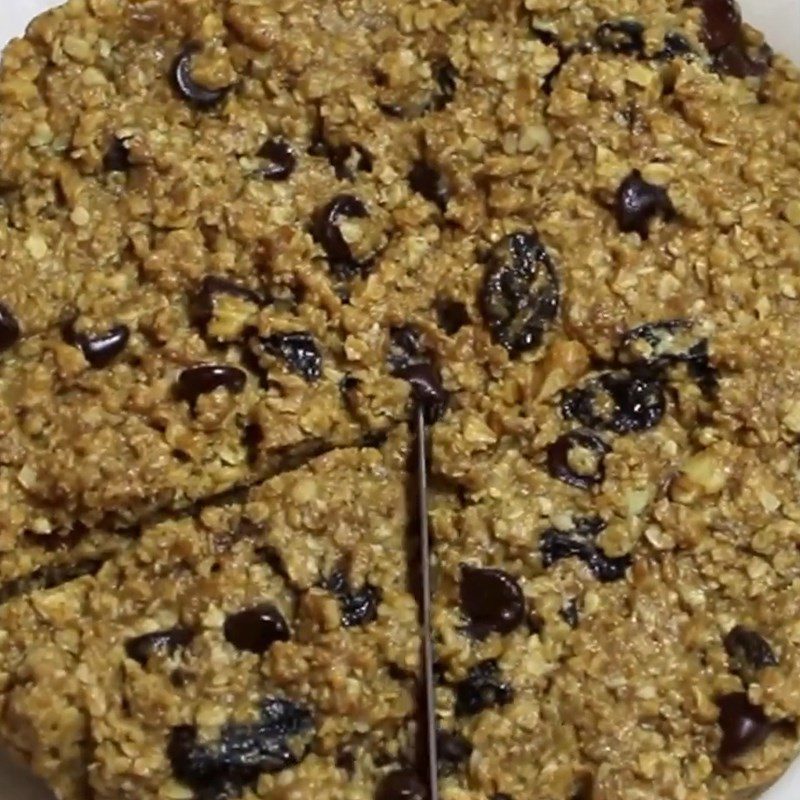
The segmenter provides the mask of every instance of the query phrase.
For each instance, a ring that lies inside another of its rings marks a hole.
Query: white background
[[[800,63],[800,0],[740,0],[748,20],[768,34],[769,41],[775,48],[791,55]],[[0,46],[12,37],[21,34],[28,20],[41,11],[58,3],[48,0],[0,0]],[[764,800],[798,800],[800,796],[800,759],[788,775],[762,799]],[[5,800],[26,800],[29,796],[23,787],[11,797],[7,794],[8,782],[15,783],[7,774],[4,780],[0,763],[0,799]]]

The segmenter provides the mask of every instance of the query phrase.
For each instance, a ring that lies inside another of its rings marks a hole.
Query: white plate
[[[796,0],[740,0],[748,20],[767,33],[770,43],[776,48],[790,55],[800,64],[800,2]],[[0,0],[2,7],[0,14],[0,46],[13,36],[21,34],[30,19],[47,8],[59,4],[50,0]],[[787,774],[762,800],[797,800],[800,796],[800,758]],[[4,786],[8,777],[0,773],[0,789]],[[9,798],[4,794],[1,800],[26,800],[22,797]]]

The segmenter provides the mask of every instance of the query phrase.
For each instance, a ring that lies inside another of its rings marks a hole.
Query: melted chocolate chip
[[[512,632],[523,622],[525,614],[525,600],[521,587],[516,579],[502,570],[489,568],[479,568],[466,565],[461,566],[460,597],[461,609],[469,621],[469,632],[477,638],[483,638],[491,632],[506,634]]]
[[[626,434],[648,430],[660,423],[666,411],[666,398],[662,379],[657,375],[642,371],[641,373],[615,372],[604,373],[584,387],[566,392],[563,396],[561,405],[564,418],[577,420],[587,428],[611,431],[618,434]]]
[[[201,365],[183,370],[179,375],[176,387],[176,394],[178,399],[186,401],[193,407],[201,395],[212,393],[218,389],[223,388],[233,394],[239,394],[244,390],[246,383],[246,375],[241,369],[226,365]]]
[[[178,95],[183,99],[199,110],[209,110],[221,102],[227,95],[232,87],[212,88],[206,87],[195,81],[192,75],[192,70],[194,58],[203,49],[201,43],[193,41],[186,44],[181,50],[173,61],[170,74],[173,86]]]
[[[468,760],[473,750],[472,744],[461,734],[454,731],[438,730],[436,735],[438,762],[439,772],[443,774],[450,774],[460,765]]]
[[[452,299],[442,298],[436,301],[435,308],[439,327],[449,336],[453,336],[462,328],[470,323],[470,317],[466,306],[463,302]]]
[[[272,697],[263,703],[259,720],[253,723],[229,723],[222,728],[219,739],[209,742],[200,741],[196,726],[186,725],[173,728],[167,750],[167,755],[176,778],[196,791],[201,800],[224,797],[241,792],[256,781],[261,773],[275,773],[297,764],[306,756],[307,748],[298,755],[296,740],[301,735],[307,739],[313,728],[312,716],[307,708],[289,700]]]
[[[311,333],[302,331],[270,335],[258,338],[255,342],[255,348],[283,360],[291,370],[305,379],[309,383],[317,382],[322,374],[323,357],[318,346]]]
[[[78,332],[74,329],[74,320],[70,320],[62,327],[62,334],[65,341],[69,344],[79,348],[89,365],[97,370],[109,365],[125,350],[130,338],[130,332],[128,327],[122,324],[114,326],[106,332],[97,334],[90,334]]]
[[[582,430],[568,433],[561,436],[547,448],[547,459],[548,471],[552,477],[574,487],[586,490],[601,484],[605,478],[605,455],[611,451],[610,446],[602,439],[591,431]],[[592,454],[591,472],[576,468],[569,457],[577,449],[583,450]]]
[[[345,194],[335,198],[316,214],[312,227],[312,237],[325,250],[333,275],[344,279],[351,278],[368,267],[368,262],[358,261],[338,226],[342,218],[363,219],[369,215],[363,202],[354,196]]]
[[[414,770],[407,768],[402,768],[393,771],[384,776],[379,783],[375,793],[375,800],[426,800],[428,793],[425,786],[421,781]]]
[[[733,671],[741,675],[748,675],[752,672],[771,666],[777,666],[778,658],[767,640],[756,631],[741,625],[737,625],[728,632],[723,641],[724,646],[730,660]]]
[[[322,586],[336,596],[340,605],[343,627],[347,628],[365,625],[376,620],[378,613],[378,606],[382,598],[381,592],[379,588],[367,583],[358,590],[352,588],[344,572],[336,569]]]
[[[111,138],[110,142],[103,158],[103,167],[106,172],[126,172],[130,170],[131,166],[130,153],[124,141],[116,136]]]
[[[634,54],[642,55],[645,49],[644,26],[635,20],[620,20],[602,23],[598,28],[595,35],[595,41],[600,48],[613,53],[629,55]]]
[[[157,653],[174,654],[179,648],[187,646],[192,640],[194,636],[193,631],[179,626],[171,629],[149,633],[128,640],[125,644],[126,653],[129,658],[136,661],[142,666],[146,665],[150,657]]]
[[[626,571],[632,562],[631,555],[608,557],[595,540],[605,527],[605,522],[597,517],[577,519],[573,530],[563,531],[553,527],[548,529],[541,535],[539,547],[543,566],[547,568],[558,561],[575,557],[582,561],[590,570],[595,577],[602,582],[613,582],[624,578]]]
[[[497,663],[493,658],[481,662],[470,668],[467,677],[454,686],[456,696],[455,713],[460,716],[473,715],[491,707],[506,705],[512,702],[514,697],[514,690],[508,683],[503,680]]]
[[[732,760],[760,746],[766,739],[773,729],[773,726],[761,707],[751,703],[746,692],[734,692],[719,697],[716,702],[719,708],[719,723],[722,733],[719,755],[720,760],[724,762]]]
[[[260,294],[248,287],[221,276],[206,276],[203,281],[200,289],[189,298],[188,310],[190,322],[202,331],[204,335],[208,336],[208,327],[214,318],[216,305],[221,295],[237,298],[257,306],[263,305],[264,300]]]
[[[276,642],[289,640],[290,636],[289,626],[279,609],[273,603],[265,603],[228,616],[224,625],[224,633],[226,640],[239,650],[260,654],[264,653]]]
[[[406,367],[399,369],[394,373],[396,377],[408,381],[411,387],[411,392],[414,403],[424,409],[426,421],[431,424],[439,420],[444,414],[449,403],[450,394],[444,386],[439,371],[429,362],[412,364]]]
[[[19,339],[21,335],[21,331],[19,323],[9,307],[0,301],[0,353],[4,352],[12,347]]]
[[[423,160],[419,160],[414,163],[408,177],[409,184],[412,190],[436,206],[442,213],[446,212],[450,194],[449,181],[438,168]]]
[[[297,160],[292,147],[286,142],[280,139],[270,139],[258,151],[257,156],[270,161],[268,165],[257,170],[258,176],[270,181],[283,181],[288,179],[295,169]]]
[[[662,187],[645,181],[639,170],[633,170],[624,180],[617,191],[615,203],[615,215],[621,232],[636,232],[645,240],[649,238],[651,220],[659,215],[666,223],[674,220],[677,214],[666,190]]]
[[[502,239],[491,249],[481,294],[481,308],[494,341],[504,347],[512,357],[536,348],[541,344],[544,334],[555,322],[559,309],[559,290],[554,264],[538,237],[532,233],[517,232]]]
[[[573,629],[577,628],[579,624],[579,606],[576,598],[570,598],[562,607],[559,612],[560,615],[565,622]]]

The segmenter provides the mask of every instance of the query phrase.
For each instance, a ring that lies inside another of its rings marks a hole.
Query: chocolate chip
[[[266,166],[258,169],[256,174],[264,179],[274,181],[283,181],[288,179],[295,169],[297,160],[292,147],[286,142],[280,139],[270,139],[258,151],[257,156],[271,162]]]
[[[562,607],[559,612],[560,615],[565,622],[573,629],[577,628],[579,624],[579,606],[576,598],[570,598]]]
[[[172,63],[170,75],[174,89],[181,98],[200,110],[209,110],[221,102],[225,98],[232,87],[212,88],[203,86],[193,79],[192,70],[194,58],[203,48],[201,43],[194,41],[186,43]]]
[[[491,707],[507,705],[513,701],[514,691],[510,685],[502,679],[497,663],[493,658],[481,662],[470,668],[467,677],[455,686],[456,701],[455,706],[455,713],[460,716],[473,715]]]
[[[369,215],[363,202],[354,196],[345,194],[336,197],[316,214],[312,226],[312,237],[325,250],[333,275],[344,279],[350,278],[366,269],[369,263],[356,259],[349,245],[345,239],[339,227],[342,218],[363,219]]]
[[[772,666],[777,666],[778,658],[767,640],[758,632],[741,625],[737,625],[730,630],[723,640],[724,647],[730,659],[733,671],[739,675],[749,676],[751,672]]]
[[[517,580],[506,572],[498,569],[473,567],[465,564],[461,566],[460,597],[461,609],[470,622],[469,631],[478,638],[483,638],[491,632],[506,634],[511,632],[521,624],[525,615],[525,599],[521,588]]]
[[[543,566],[547,568],[560,560],[575,557],[585,563],[595,577],[602,582],[613,582],[623,578],[632,561],[629,555],[610,557],[596,544],[596,539],[606,526],[604,521],[598,517],[576,519],[574,529],[563,531],[556,528],[549,528],[541,535],[539,547]]]
[[[239,650],[260,654],[264,653],[276,642],[289,640],[290,636],[289,626],[279,609],[273,603],[264,603],[259,605],[228,616],[224,625],[224,633],[226,640]]]
[[[439,371],[430,363],[416,363],[395,371],[395,376],[410,383],[412,397],[415,404],[424,409],[426,420],[431,424],[439,420],[444,414],[450,401],[450,394],[444,386]]]
[[[423,160],[419,160],[414,163],[408,177],[409,184],[412,190],[430,202],[436,205],[442,213],[446,212],[450,194],[449,181],[438,168]]]
[[[300,763],[308,751],[307,743],[302,751],[298,751],[297,740],[301,736],[307,741],[313,729],[313,720],[308,708],[286,699],[271,697],[263,702],[259,720],[253,723],[229,723],[222,728],[219,738],[210,742],[200,741],[197,728],[187,724],[172,729],[166,754],[176,778],[196,791],[201,799],[227,797],[232,793],[240,793],[263,773],[275,773]]]
[[[666,223],[676,219],[677,213],[667,192],[663,187],[650,183],[643,179],[642,174],[639,170],[633,170],[621,184],[617,192],[615,202],[615,213],[618,225],[622,232],[636,232],[646,241],[649,237],[651,219],[660,216]]]
[[[413,770],[406,768],[401,768],[389,773],[382,778],[378,785],[375,795],[375,800],[426,800],[428,793],[424,784]]]
[[[124,141],[114,135],[111,139],[103,158],[103,166],[105,171],[110,172],[126,172],[130,170],[131,166],[130,153]]]
[[[645,49],[644,26],[635,20],[619,20],[602,23],[598,28],[595,35],[595,40],[598,46],[603,50],[625,55],[636,54],[642,55]]]
[[[494,341],[504,347],[512,357],[536,348],[541,344],[544,334],[555,322],[559,309],[559,291],[555,267],[549,255],[536,234],[519,232],[508,236],[496,243],[490,253],[481,294],[482,311]]]
[[[193,408],[201,395],[212,393],[218,389],[223,388],[233,394],[239,394],[244,390],[246,383],[246,374],[241,369],[226,365],[201,365],[184,369],[178,377],[176,392],[178,399],[187,401]]]
[[[445,298],[441,298],[436,301],[435,309],[439,326],[447,335],[452,336],[456,334],[462,328],[470,323],[470,317],[466,305],[462,302],[457,300]]]
[[[186,628],[176,627],[174,628],[145,634],[128,640],[125,644],[126,653],[129,658],[136,661],[144,667],[147,663],[150,657],[158,653],[164,653],[168,655],[174,654],[179,648],[187,646],[193,640],[194,632]]]
[[[648,430],[660,423],[666,411],[666,398],[662,379],[659,375],[644,371],[604,373],[581,388],[564,392],[561,403],[562,413],[566,419],[575,419],[588,428],[611,431],[618,434],[626,434]]]
[[[438,730],[436,735],[438,762],[439,772],[445,774],[452,773],[459,765],[468,760],[473,750],[472,744],[461,734],[454,731]]]
[[[19,323],[9,307],[0,301],[0,353],[4,352],[12,347],[19,339],[21,335],[21,331]]]
[[[705,43],[711,53],[716,53],[728,46],[738,42],[742,31],[742,19],[737,3],[733,0],[698,0],[697,4],[701,7],[704,17],[703,35]]]
[[[335,570],[329,578],[323,583],[323,587],[336,596],[339,602],[342,616],[342,625],[346,628],[365,625],[376,620],[378,613],[377,609],[382,597],[381,593],[379,588],[367,583],[358,590],[354,590],[350,585],[346,575],[342,570]]]
[[[198,328],[207,336],[209,326],[213,320],[216,312],[216,306],[221,296],[227,296],[237,298],[260,307],[264,302],[264,298],[257,292],[248,287],[221,276],[205,276],[200,289],[189,297],[188,313],[191,324]]]
[[[114,326],[106,332],[97,334],[89,334],[75,331],[74,318],[63,325],[62,330],[63,339],[69,344],[79,348],[87,362],[95,369],[100,369],[109,365],[125,350],[130,338],[130,332],[128,326],[121,324]]]
[[[320,379],[322,372],[323,359],[319,347],[311,334],[304,331],[276,334],[257,338],[254,342],[255,348],[283,360],[292,371],[304,378],[307,382],[312,383]]]
[[[586,490],[601,484],[605,478],[605,455],[611,451],[610,446],[593,432],[586,430],[578,430],[563,435],[547,447],[547,457],[548,471],[552,477],[574,487]],[[575,450],[582,450],[591,454],[591,463],[588,470],[574,465],[571,456]]]
[[[719,750],[719,759],[724,762],[732,760],[760,746],[772,731],[773,726],[761,707],[751,703],[746,692],[735,692],[720,696],[716,701],[719,709],[719,718],[718,723],[722,732],[722,737]]]

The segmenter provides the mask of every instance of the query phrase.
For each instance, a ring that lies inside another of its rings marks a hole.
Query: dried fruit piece
[[[622,232],[637,232],[644,241],[649,238],[651,220],[659,215],[666,223],[676,219],[677,213],[665,188],[646,181],[639,170],[633,170],[621,184],[617,192],[614,207],[618,226]]]
[[[251,345],[254,355],[258,356],[260,351],[281,358],[289,367],[292,371],[304,378],[307,382],[312,383],[320,379],[322,372],[323,358],[319,347],[311,334],[305,331],[289,332],[256,338]]]
[[[719,723],[722,733],[722,737],[719,750],[720,761],[726,762],[737,758],[761,745],[772,731],[774,727],[762,708],[752,703],[746,692],[735,692],[720,696],[716,702],[719,708]]]
[[[371,262],[357,259],[354,255],[339,226],[343,218],[362,219],[368,216],[367,208],[361,200],[352,195],[345,194],[336,197],[316,214],[312,227],[312,237],[323,249],[327,255],[331,270],[336,277],[347,279],[366,270]]]
[[[224,388],[233,394],[239,394],[244,390],[246,383],[246,374],[239,368],[226,365],[201,365],[183,370],[179,375],[176,387],[176,394],[179,399],[187,401],[193,408],[201,395],[211,393],[220,388]]]
[[[232,87],[211,88],[202,85],[195,81],[192,74],[193,61],[196,54],[202,51],[203,45],[196,41],[191,41],[184,46],[173,61],[170,74],[173,86],[180,97],[199,110],[209,110],[224,100]]]
[[[435,166],[424,160],[419,160],[414,163],[408,177],[409,185],[413,191],[419,194],[431,203],[435,204],[442,213],[446,212],[450,194],[449,182],[444,174]]]
[[[470,668],[467,677],[455,686],[456,701],[455,706],[455,713],[460,716],[472,715],[491,707],[506,705],[512,702],[514,697],[514,690],[507,682],[502,679],[496,660],[490,659],[481,662]]]
[[[593,432],[586,430],[579,430],[562,435],[547,448],[547,458],[548,470],[551,476],[577,488],[588,489],[601,484],[605,478],[604,456],[611,451],[611,447],[602,439]],[[577,464],[576,453],[582,451],[590,456]]]
[[[288,179],[296,168],[297,159],[291,145],[281,139],[269,139],[258,151],[257,156],[271,162],[266,166],[259,168],[255,173],[266,180],[283,181]]]
[[[379,588],[367,583],[358,590],[352,588],[344,572],[337,569],[322,586],[336,596],[339,602],[342,616],[342,625],[346,628],[365,625],[377,619],[377,609],[381,599],[381,593]]]
[[[504,238],[495,244],[489,255],[486,273],[481,293],[482,311],[494,341],[506,348],[512,357],[536,348],[541,344],[544,334],[555,322],[559,309],[559,291],[555,267],[549,255],[536,234],[519,232]]]
[[[613,53],[629,55],[634,54],[643,55],[645,47],[644,33],[645,29],[642,24],[634,20],[618,20],[603,23],[598,27],[595,36],[595,41],[600,48]]]
[[[19,340],[21,333],[20,325],[10,308],[5,304],[0,301],[0,353],[9,349]]]
[[[110,364],[125,350],[130,338],[130,332],[128,327],[122,324],[114,326],[104,333],[91,334],[76,332],[73,319],[63,325],[62,332],[63,338],[67,343],[79,348],[90,366],[96,369],[104,368]]]

